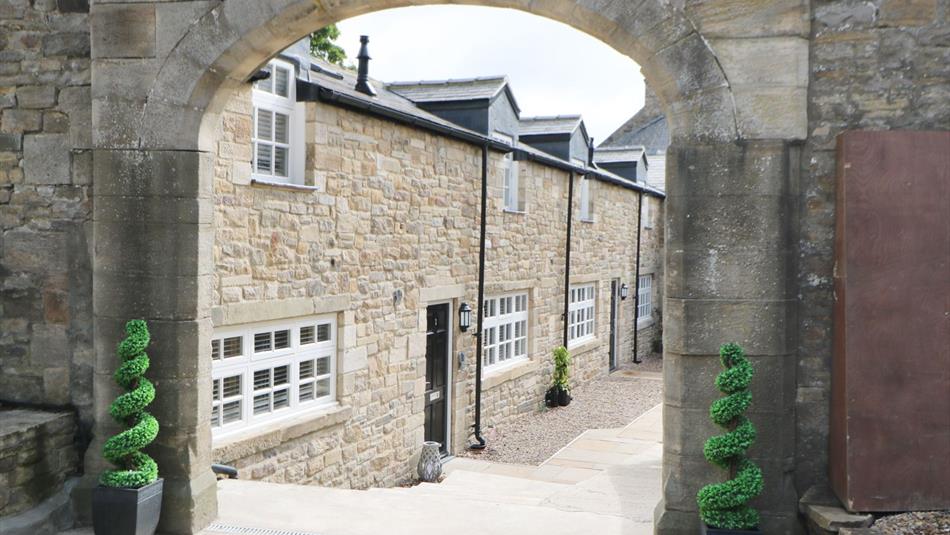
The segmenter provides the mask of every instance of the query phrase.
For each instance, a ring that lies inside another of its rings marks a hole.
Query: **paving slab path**
[[[481,535],[544,534],[652,535],[653,510],[660,498],[662,446],[662,413],[659,404],[627,426],[614,429],[595,429],[586,431],[539,466],[505,464],[457,457],[446,464],[446,477],[440,484],[421,484],[407,488],[348,490],[230,479],[219,482],[219,518],[205,534],[288,535],[295,533],[323,535],[443,535],[447,533],[477,532]]]

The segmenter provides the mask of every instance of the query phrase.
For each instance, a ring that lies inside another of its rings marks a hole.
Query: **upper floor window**
[[[283,418],[311,408],[333,403],[335,399],[336,347],[335,320],[332,316],[290,321],[273,322],[216,329],[212,338],[212,388],[211,424],[214,437],[271,420]]]
[[[637,297],[637,321],[639,327],[652,321],[652,286],[653,274],[641,275],[638,280]]]
[[[509,211],[519,212],[523,212],[525,208],[524,197],[519,174],[519,166],[512,153],[508,153],[504,157],[503,197],[505,209]]]
[[[641,224],[642,228],[647,229],[653,228],[652,215],[653,217],[652,208],[652,203],[650,197],[644,196],[642,200],[641,207],[642,211],[641,218]]]
[[[483,336],[483,368],[487,369],[527,358],[527,349],[528,297],[526,293],[487,298],[484,303]]]
[[[591,179],[583,177],[580,182],[580,219],[583,221],[593,221],[593,209],[591,197],[590,186]]]
[[[568,344],[572,346],[594,338],[595,316],[595,284],[586,284],[584,285],[571,285],[569,295],[569,305]]]
[[[268,78],[255,82],[252,93],[253,115],[253,129],[252,138],[253,148],[252,161],[253,177],[267,181],[291,182],[295,159],[302,159],[302,140],[298,130],[302,130],[301,117],[295,115],[296,103],[294,65],[280,60],[272,60],[266,68],[271,74]]]

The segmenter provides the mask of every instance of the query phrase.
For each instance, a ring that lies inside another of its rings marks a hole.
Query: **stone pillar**
[[[668,176],[664,351],[664,426],[663,499],[656,509],[656,532],[663,535],[696,534],[700,522],[695,501],[696,493],[705,484],[723,480],[724,472],[707,463],[701,452],[705,439],[721,432],[709,419],[709,405],[720,395],[713,382],[720,370],[718,347],[731,340],[744,346],[757,372],[753,382],[753,404],[748,414],[758,428],[758,439],[749,454],[764,470],[765,489],[753,504],[763,514],[762,531],[771,534],[799,533],[796,492],[794,487],[796,359],[793,255],[796,184],[797,147],[781,141],[746,141],[742,142],[674,143],[667,156]]]
[[[164,533],[195,533],[216,517],[216,483],[211,468],[210,397],[210,308],[212,257],[212,205],[210,179],[212,162],[209,155],[191,151],[98,150],[94,153],[94,237],[94,310],[96,359],[94,388],[96,417],[93,442],[86,456],[86,493],[79,497],[80,511],[88,515],[88,491],[106,464],[101,457],[102,442],[119,429],[108,413],[109,404],[119,392],[111,376],[117,364],[115,346],[124,336],[124,322],[135,317],[147,320],[153,338],[148,351],[152,364],[146,375],[156,384],[157,396],[149,410],[158,418],[161,428],[157,439],[146,451],[155,458],[165,482],[160,531]]]

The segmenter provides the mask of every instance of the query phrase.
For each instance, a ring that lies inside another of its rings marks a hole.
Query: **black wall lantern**
[[[625,300],[628,297],[629,293],[629,289],[626,283],[623,283],[620,288],[620,296],[621,300]]]
[[[462,332],[466,332],[471,325],[471,319],[472,309],[468,304],[463,302],[459,308],[459,327]]]

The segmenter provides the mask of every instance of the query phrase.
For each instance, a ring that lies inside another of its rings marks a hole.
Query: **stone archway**
[[[637,61],[664,102],[673,137],[668,160],[665,415],[663,500],[656,513],[660,533],[695,532],[694,491],[714,475],[701,456],[702,437],[713,432],[706,420],[718,345],[726,339],[743,342],[759,368],[755,418],[761,429],[759,459],[766,472],[768,497],[760,503],[768,534],[795,531],[797,498],[794,486],[795,304],[793,297],[797,143],[805,137],[809,26],[807,8],[802,2],[774,2],[770,9],[737,8],[732,4],[659,0],[474,0],[466,3],[519,9],[567,23],[598,38]],[[167,393],[154,408],[165,429],[153,449],[166,475],[164,532],[189,533],[201,529],[216,516],[215,483],[210,470],[211,437],[206,407],[210,406],[210,296],[212,224],[210,133],[231,90],[254,72],[268,57],[317,27],[360,14],[386,8],[442,2],[435,0],[223,0],[92,5],[94,183],[96,382],[96,439],[87,456],[86,473],[97,473],[99,445],[112,424],[106,409],[112,396],[110,341],[116,339],[124,317],[148,318],[159,343],[153,349],[153,377]]]

